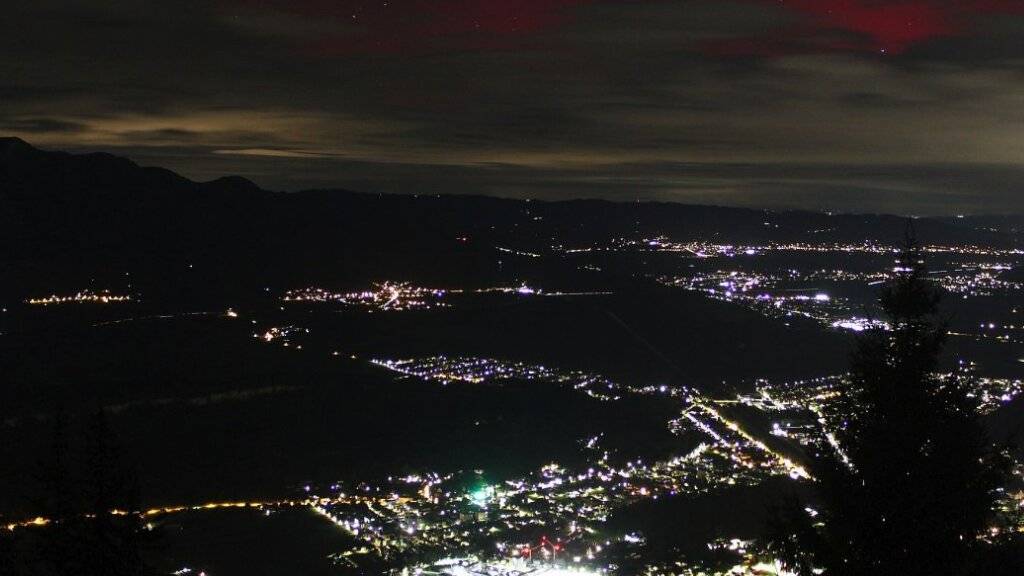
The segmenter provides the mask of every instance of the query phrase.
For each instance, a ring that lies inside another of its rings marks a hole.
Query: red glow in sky
[[[739,38],[711,43],[706,46],[709,52],[726,55],[756,55],[771,56],[797,52],[873,52],[899,54],[916,45],[935,39],[970,34],[975,19],[978,15],[1024,13],[1024,0],[915,0],[890,2],[874,0],[744,0],[753,3],[778,6],[804,16],[804,22],[776,30],[757,37]]]
[[[571,23],[582,5],[602,3],[598,0],[228,0],[238,5],[302,18],[318,23],[318,30],[300,41],[306,51],[319,56],[511,49],[523,46],[523,39],[542,31],[557,29]],[[1024,0],[721,0],[742,11],[745,3],[771,6],[797,16],[797,21],[751,36],[726,37],[700,44],[697,48],[711,55],[768,57],[796,53],[857,52],[897,54],[931,40],[971,34],[978,16],[994,14],[1024,14]],[[626,4],[637,3],[623,0],[603,0],[603,4]],[[678,9],[685,12],[689,3],[679,1]]]

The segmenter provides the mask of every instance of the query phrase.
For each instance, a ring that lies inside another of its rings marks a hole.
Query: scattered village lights
[[[505,381],[528,381],[570,389],[608,403],[632,396],[646,396],[673,403],[678,412],[666,424],[672,434],[699,434],[702,441],[694,449],[651,461],[612,462],[599,434],[579,440],[587,459],[583,466],[550,464],[519,477],[483,484],[467,483],[461,475],[422,471],[354,487],[302,485],[303,497],[292,501],[211,503],[199,506],[174,506],[138,512],[145,518],[189,510],[251,507],[266,511],[287,506],[308,506],[358,541],[358,546],[335,555],[335,560],[358,566],[365,559],[392,559],[415,551],[450,557],[438,563],[408,566],[408,574],[511,575],[525,566],[537,575],[591,575],[612,572],[608,557],[619,546],[644,544],[643,532],[610,533],[603,525],[613,512],[637,502],[680,495],[692,495],[759,483],[769,477],[811,480],[805,464],[757,437],[764,433],[803,447],[811,456],[832,453],[848,466],[853,466],[839,441],[846,417],[837,403],[849,375],[839,374],[789,382],[757,381],[753,390],[716,399],[696,389],[677,385],[616,382],[596,373],[512,359],[454,355],[402,358],[377,357],[368,361],[381,369],[442,384],[484,385]],[[707,267],[655,278],[660,283],[779,318],[804,317],[835,329],[859,332],[890,327],[872,316],[835,285],[845,282],[879,283],[891,278],[892,268],[870,271],[788,268],[767,273],[743,267],[773,253],[834,252],[879,255],[894,254],[892,247],[873,244],[770,244],[751,246],[672,241],[658,238],[637,241],[620,240],[603,247],[577,248],[552,247],[555,255],[627,250],[676,252]],[[366,290],[337,293],[318,288],[289,291],[283,297],[284,304],[331,303],[372,313],[440,309],[456,306],[461,295],[484,294],[519,300],[571,294],[597,295],[609,292],[564,293],[548,291],[517,281],[504,286],[476,289],[422,288],[406,282],[381,282]],[[979,248],[931,246],[930,252],[962,255],[971,259],[929,278],[947,290],[967,299],[1022,290],[1022,285],[1002,278],[1020,252]],[[1024,393],[1020,379],[978,377],[969,393],[984,414]],[[254,339],[289,347],[289,354],[311,354],[310,330],[294,324],[253,327]],[[70,296],[29,299],[26,304],[44,306],[69,302],[116,303],[132,297],[85,291]],[[972,318],[969,331],[997,335],[1024,328],[1023,322]],[[730,537],[708,543],[708,548],[746,555],[752,542]],[[739,404],[765,414],[768,428],[758,431],[729,407]],[[1004,495],[999,504],[1024,516],[1024,493]],[[757,564],[747,558],[742,569],[781,572],[777,563]],[[6,524],[8,530],[46,525],[48,518]],[[341,345],[323,352],[335,357],[359,358]],[[499,252],[539,258],[539,254],[498,247]],[[237,317],[234,307],[211,316]],[[1005,529],[994,525],[987,534],[995,538]],[[539,528],[551,531],[544,538],[535,537]],[[979,262],[983,257],[1000,258],[996,263]],[[818,517],[818,510],[806,508],[809,517]],[[579,269],[601,269],[588,263]]]
[[[90,290],[82,290],[72,295],[60,296],[56,294],[44,297],[29,298],[25,302],[30,305],[46,306],[59,304],[78,303],[106,304],[127,302],[132,300],[131,295],[122,295],[114,294],[107,290],[103,290],[99,292],[94,292]]]

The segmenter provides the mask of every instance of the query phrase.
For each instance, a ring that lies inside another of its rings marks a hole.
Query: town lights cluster
[[[492,381],[514,380],[523,381],[544,381],[559,384],[566,384],[595,398],[602,400],[616,400],[620,397],[617,393],[621,386],[599,375],[578,371],[568,371],[528,363],[488,358],[435,356],[423,358],[396,360],[376,359],[370,360],[374,364],[402,374],[440,382],[446,384],[453,382],[464,382],[477,384]]]
[[[261,333],[254,333],[253,337],[268,343],[275,342],[279,342],[286,347],[291,345],[291,338],[298,334],[308,334],[310,329],[302,328],[292,325],[288,326],[272,327]]]
[[[397,282],[387,281],[372,285],[371,289],[354,292],[334,292],[322,288],[312,287],[286,292],[282,300],[289,303],[336,303],[350,307],[384,311],[427,310],[437,308],[448,308],[452,306],[451,300],[453,295],[465,297],[487,295],[506,295],[522,297],[538,296],[557,297],[596,296],[608,295],[612,293],[608,291],[548,291],[522,283],[512,285],[485,287],[469,289],[459,288],[440,289],[419,287],[407,282]]]
[[[123,295],[113,294],[107,290],[103,290],[99,292],[95,292],[88,290],[83,290],[71,295],[60,296],[56,294],[44,297],[32,298],[26,300],[25,302],[30,305],[48,306],[51,305],[73,303],[89,303],[102,304],[128,302],[133,298],[129,295]]]
[[[612,512],[642,500],[684,494],[704,494],[724,486],[756,484],[780,469],[759,449],[723,425],[722,443],[702,444],[688,455],[650,464],[638,460],[617,467],[601,457],[583,469],[571,470],[552,464],[527,477],[481,486],[473,474],[444,478],[429,474],[413,480],[396,478],[381,486],[364,486],[359,490],[371,503],[325,497],[330,504],[316,506],[318,511],[358,541],[359,545],[339,555],[338,561],[363,567],[408,556],[445,554],[455,556],[489,551],[488,558],[496,561],[525,560],[538,569],[542,566],[576,566],[591,570],[610,564],[623,547],[642,545],[642,537],[632,533],[610,533],[604,523]]]
[[[939,283],[946,291],[959,295],[963,298],[1003,294],[1024,289],[1023,283],[1002,278],[1003,274],[1013,268],[1009,263],[964,263],[949,271],[945,271],[931,278]]]
[[[738,244],[718,243],[699,240],[693,241],[674,241],[665,236],[649,238],[613,238],[605,242],[583,247],[570,247],[559,244],[552,246],[552,251],[570,254],[592,252],[624,252],[635,251],[658,252],[676,252],[700,258],[756,256],[772,253],[833,253],[891,255],[898,254],[903,247],[895,244],[885,244],[867,240],[859,243],[827,242],[766,242],[762,244]],[[1024,255],[1024,249],[1004,249],[974,245],[924,245],[921,251],[927,254],[947,254],[971,256],[1000,257]],[[774,227],[771,223],[765,221],[765,227]]]
[[[418,359],[372,361],[377,365],[396,372],[442,383],[459,382],[478,384],[509,379],[542,381],[614,401],[628,395],[655,396],[678,404],[680,416],[667,424],[676,435],[702,434],[707,438],[686,454],[648,463],[639,459],[621,463],[612,462],[596,436],[585,441],[590,457],[584,466],[572,469],[552,463],[525,477],[490,484],[471,474],[446,477],[435,474],[396,478],[381,486],[364,485],[359,491],[385,499],[371,507],[339,503],[320,507],[319,512],[360,541],[359,552],[348,551],[338,560],[361,566],[408,556],[445,554],[456,558],[490,550],[485,562],[529,562],[536,570],[573,569],[600,571],[608,568],[625,547],[642,545],[643,536],[631,533],[609,533],[604,523],[614,511],[643,500],[711,492],[728,486],[756,484],[771,476],[782,475],[798,480],[810,478],[803,466],[773,449],[746,431],[742,424],[695,389],[655,385],[638,386],[616,383],[599,375],[523,363],[471,357],[434,357]]]
[[[830,294],[820,285],[833,286],[839,283],[878,285],[892,278],[895,273],[891,270],[868,272],[852,272],[830,269],[820,269],[803,272],[794,268],[770,273],[739,270],[719,270],[708,272],[696,272],[682,276],[660,276],[655,279],[662,284],[698,293],[711,299],[738,304],[772,318],[801,317],[811,319],[829,327],[857,332],[872,329],[889,330],[889,325],[885,321],[867,316],[868,311],[878,312],[869,301],[858,302]],[[947,291],[963,298],[994,296],[1021,290],[1024,284],[999,277],[1012,267],[1008,264],[970,263],[939,272],[927,278]],[[1022,340],[1015,333],[1024,330],[1024,323],[980,322],[978,332],[952,334],[1018,343]]]
[[[362,291],[338,293],[318,288],[309,288],[288,291],[282,299],[286,302],[333,302],[349,306],[388,311],[416,310],[442,307],[446,305],[442,300],[446,294],[446,290],[418,287],[406,282],[393,282],[387,281],[374,284],[371,289]]]
[[[870,329],[888,329],[887,324],[871,316],[879,313],[871,298],[858,301],[833,293],[833,288],[849,286],[877,286],[894,277],[901,269],[890,262],[902,249],[899,244],[823,242],[768,242],[757,244],[734,244],[703,241],[676,241],[664,236],[641,238],[616,237],[587,247],[552,246],[553,252],[568,257],[600,252],[645,253],[653,252],[672,253],[693,261],[691,274],[654,277],[660,283],[700,293],[710,298],[740,304],[772,318],[805,317],[831,328],[858,332]],[[922,253],[940,258],[944,266],[928,275],[927,279],[960,298],[1001,297],[1024,289],[1024,284],[1007,276],[1016,264],[1014,260],[1024,254],[1023,250],[970,245],[924,245]],[[805,260],[814,254],[835,255],[854,264],[854,268],[779,269],[768,267],[773,272],[763,272],[762,256],[775,255]],[[1023,343],[1024,339],[1017,331],[1024,332],[1022,323],[987,321],[976,331],[950,332],[955,336],[986,339],[1003,343]],[[729,261],[735,269],[708,271],[697,263]],[[778,227],[770,222],[764,222],[767,227]]]
[[[432,473],[393,478],[382,484],[361,484],[355,491],[359,499],[331,493],[315,498],[317,510],[360,543],[334,557],[337,561],[359,568],[393,564],[403,558],[445,556],[463,559],[447,568],[429,563],[408,565],[410,573],[471,574],[501,574],[501,567],[527,566],[539,571],[577,569],[587,573],[612,572],[625,547],[642,545],[643,535],[609,532],[604,522],[616,511],[642,500],[712,492],[736,485],[754,485],[771,476],[786,476],[795,480],[811,479],[802,463],[772,447],[749,430],[741,411],[734,413],[733,404],[765,412],[771,427],[761,432],[798,443],[812,456],[821,457],[829,450],[852,467],[839,441],[849,404],[836,401],[848,386],[848,375],[842,374],[777,384],[758,380],[753,393],[740,393],[734,398],[712,399],[691,388],[657,385],[638,386],[614,382],[597,374],[521,362],[488,358],[435,356],[397,360],[379,359],[370,361],[377,366],[405,375],[445,384],[460,382],[474,386],[514,379],[562,386],[613,402],[629,395],[657,396],[679,404],[679,415],[667,422],[670,431],[677,435],[702,434],[706,439],[686,454],[652,462],[638,460],[615,464],[600,446],[600,434],[584,441],[591,456],[583,466],[570,468],[552,464],[524,477],[489,483],[472,473],[445,475]],[[987,412],[1022,391],[1021,381],[978,377],[970,394],[978,400],[978,411]],[[747,552],[749,544],[731,540],[710,544],[735,552],[746,559],[737,574],[753,570],[754,560]],[[692,565],[665,573],[696,574]],[[1016,510],[1014,501],[1004,505],[1009,510]]]
[[[869,327],[886,327],[884,323],[862,319],[854,315],[856,307],[845,298],[838,298],[819,290],[796,291],[785,284],[783,278],[769,274],[744,272],[733,270],[672,277],[663,276],[656,279],[663,284],[699,293],[711,299],[743,305],[768,317],[781,318],[794,316],[808,318],[830,327],[859,331]],[[791,271],[787,280],[792,281],[801,279],[797,272]]]
[[[850,385],[849,374],[838,374],[808,379],[774,384],[764,380],[757,381],[754,392],[738,394],[735,399],[714,400],[715,405],[741,404],[764,412],[773,419],[769,433],[795,441],[808,449],[812,456],[819,457],[829,450],[849,465],[849,459],[837,440],[845,426],[852,405],[836,401],[844,397]],[[979,414],[989,414],[1024,392],[1024,383],[1019,379],[982,377],[974,375],[975,366],[966,361],[957,372],[933,374],[940,384],[958,377],[968,388],[965,393],[972,400]]]
[[[564,566],[535,562],[522,558],[498,559],[483,559],[473,556],[456,558],[446,558],[439,561],[416,567],[410,572],[414,574],[436,574],[446,576],[522,576],[528,574],[532,576],[598,576],[608,573],[603,569],[595,569],[576,566]]]

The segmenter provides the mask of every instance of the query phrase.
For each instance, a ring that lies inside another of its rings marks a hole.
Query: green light
[[[472,503],[480,507],[486,507],[487,503],[494,495],[495,491],[493,487],[485,485],[471,492],[469,496]]]

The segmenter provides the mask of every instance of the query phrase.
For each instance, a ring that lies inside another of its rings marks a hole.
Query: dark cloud
[[[48,0],[18,4],[0,23],[1,130],[47,147],[115,151],[201,179],[237,172],[274,189],[335,186],[382,191],[482,193],[519,196],[675,199],[709,203],[920,212],[1024,210],[1024,200],[1014,193],[1022,185],[1024,101],[1024,16],[1017,3],[996,0],[879,2],[657,1],[530,0],[405,2],[200,0],[95,2]]]
[[[32,118],[20,118],[4,120],[0,120],[0,130],[11,132],[26,133],[61,133],[80,132],[86,130],[86,125],[82,123],[50,118],[30,117]]]

